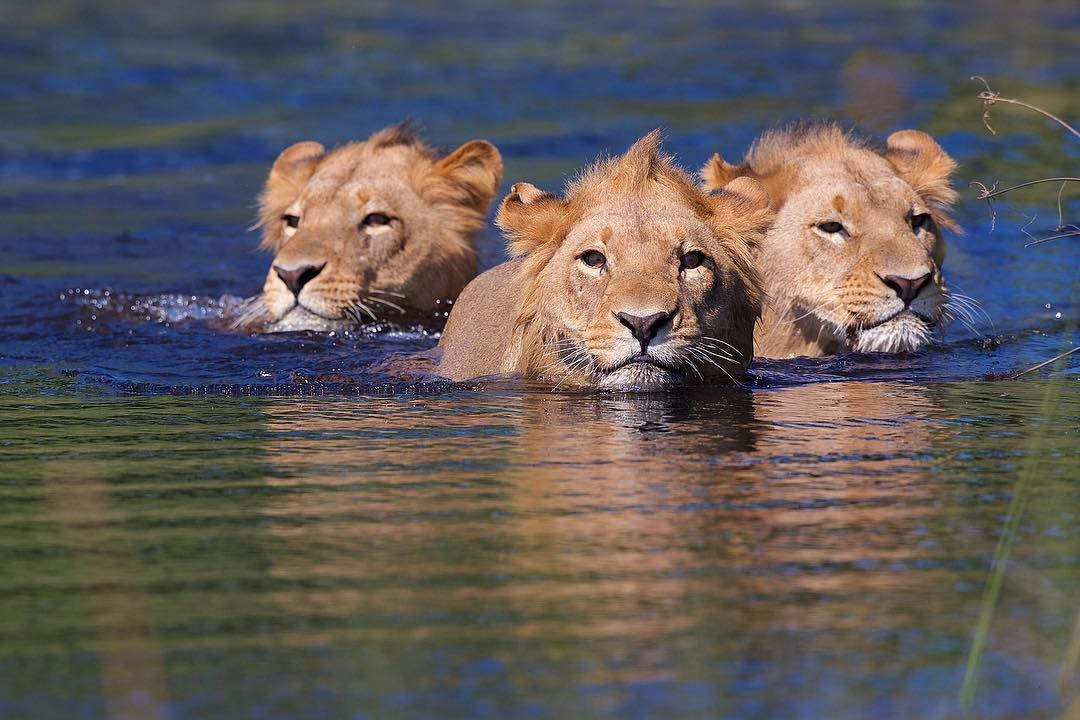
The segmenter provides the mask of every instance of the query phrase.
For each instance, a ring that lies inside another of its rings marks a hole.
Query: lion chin
[[[279,318],[267,324],[261,331],[270,333],[310,331],[317,332],[324,332],[340,330],[355,327],[357,323],[344,320],[338,320],[326,318],[313,312],[302,306],[297,305]]]
[[[876,326],[857,332],[851,347],[855,352],[870,353],[904,353],[917,351],[931,341],[931,329],[926,321],[911,311],[904,311],[893,318]]]
[[[668,390],[684,385],[684,373],[660,367],[650,363],[632,362],[602,376],[596,387],[601,389],[621,391],[659,391]]]

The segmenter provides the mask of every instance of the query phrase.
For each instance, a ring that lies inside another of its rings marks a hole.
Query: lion
[[[765,133],[753,145],[741,165],[728,164],[718,153],[701,170],[705,189],[715,189],[750,176],[766,186],[777,212],[776,221],[753,256],[762,278],[766,300],[755,335],[756,355],[768,358],[829,355],[847,351],[870,352],[912,352],[927,344],[935,330],[942,331],[956,313],[970,320],[971,301],[962,295],[951,299],[941,272],[944,255],[943,229],[961,230],[948,214],[957,196],[949,181],[957,165],[928,134],[915,130],[893,132],[882,151],[834,124],[800,125]]]
[[[275,160],[259,200],[260,247],[275,252],[261,295],[251,299],[236,324],[239,328],[265,331],[322,330],[405,315],[431,318],[442,304],[452,302],[478,271],[473,236],[481,227],[502,178],[502,159],[497,149],[485,140],[473,140],[442,156],[422,141],[414,130],[403,123],[374,133],[366,141],[351,143],[330,151],[317,142],[300,142],[285,149]]]
[[[493,375],[516,375],[560,387],[657,390],[695,383],[734,382],[752,360],[752,329],[760,313],[758,282],[751,262],[751,246],[762,238],[773,216],[767,195],[757,182],[746,177],[709,196],[659,148],[660,134],[656,130],[635,143],[624,156],[598,162],[569,184],[562,198],[527,183],[516,183],[502,202],[495,224],[506,234],[512,259],[482,274],[467,286],[450,314],[437,350],[439,375],[458,381]]]

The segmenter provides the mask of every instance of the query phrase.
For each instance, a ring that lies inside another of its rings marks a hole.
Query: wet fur
[[[746,180],[710,197],[697,188],[690,177],[659,151],[659,134],[655,132],[638,141],[623,157],[600,161],[572,181],[561,198],[526,183],[517,183],[502,203],[497,219],[514,259],[481,275],[466,288],[450,315],[441,343],[440,373],[456,381],[488,375],[516,374],[561,386],[657,389],[692,382],[729,382],[747,367],[752,355],[752,329],[760,311],[757,277],[752,264],[751,246],[760,241],[772,217],[766,194],[756,182]],[[666,367],[645,363],[620,366],[635,341],[613,315],[622,310],[645,313],[641,308],[678,309],[663,342],[649,346]],[[688,244],[700,245],[717,267],[691,276],[681,271],[678,258]],[[581,265],[580,252],[594,243],[603,247],[613,265],[594,274]]]
[[[351,143],[330,152],[317,142],[300,142],[284,150],[274,163],[259,200],[258,228],[262,231],[261,248],[275,253],[261,295],[249,302],[237,325],[243,329],[268,331],[329,328],[414,314],[430,317],[440,303],[453,300],[477,272],[473,235],[480,229],[501,180],[502,164],[498,151],[487,141],[474,140],[445,155],[424,143],[412,128],[401,124],[378,132],[362,142]],[[291,268],[324,265],[322,271],[301,289],[298,304],[275,270],[274,266]],[[370,213],[382,213],[394,218],[387,227],[365,228],[362,221]],[[291,232],[282,218],[287,214],[300,216],[300,226]]]
[[[951,299],[940,270],[944,257],[943,229],[960,230],[948,213],[957,196],[950,183],[956,164],[927,134],[908,129],[892,134],[882,148],[833,124],[799,124],[763,134],[753,145],[742,163],[733,166],[717,154],[701,169],[705,189],[721,188],[741,177],[754,177],[768,189],[777,213],[776,221],[755,253],[767,299],[755,336],[755,354],[765,357],[816,356],[851,350],[867,352],[899,352],[919,349],[956,314],[969,314],[969,301],[961,296]],[[905,312],[902,299],[881,279],[890,275],[915,278],[924,273],[932,277]],[[816,232],[818,223],[840,221],[850,233],[839,240]],[[915,230],[908,224],[914,211],[928,213],[933,220],[927,229]]]

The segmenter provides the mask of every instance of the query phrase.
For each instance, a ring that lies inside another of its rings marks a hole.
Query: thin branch
[[[1067,184],[1067,182],[1062,182],[1061,186],[1057,195],[1058,224],[1055,230],[1064,230],[1065,228],[1063,217],[1062,200],[1062,195]]]
[[[1052,231],[1058,234],[1049,237],[1038,239],[1027,230],[1036,218],[1031,219],[1021,230],[1031,241],[1024,246],[1029,247],[1051,241],[1080,235],[1076,225],[1064,225],[1062,197],[1067,184],[1071,182],[1080,182],[1080,177],[1057,177],[1039,179],[1000,189],[996,181],[991,188],[978,181],[972,182],[971,186],[979,188],[979,199],[987,202],[991,225],[990,232],[995,230],[997,213],[992,198],[1020,189],[1040,184],[1057,182],[1061,183],[1057,196],[1058,224]],[[1004,98],[997,92],[992,89],[984,76],[971,76],[971,80],[981,82],[986,89],[977,96],[983,102],[984,110],[982,117],[984,124],[993,135],[997,134],[989,121],[991,107],[1000,102],[1024,107],[1057,123],[1075,137],[1080,139],[1080,132],[1059,117],[1043,109],[1015,98]]]
[[[983,200],[988,199],[1019,189],[1039,184],[1051,182],[1080,182],[1080,177],[1055,177],[1030,181],[998,190],[996,182],[992,188],[987,188],[984,184],[976,181],[971,184],[980,187],[980,194],[977,199]]]
[[[1026,247],[1037,242],[1038,238],[1028,231],[1028,227],[1035,223],[1037,219],[1037,215],[1034,215],[1029,218],[1027,223],[1021,227],[1021,232],[1026,236],[1031,239],[1032,243],[1025,244],[1025,248]]]
[[[1029,368],[1011,377],[1010,379],[1015,380],[1029,373],[1037,370],[1048,365],[1073,354],[1080,351],[1080,346],[1077,346],[1057,356]]]
[[[1066,238],[1080,236],[1080,230],[1064,233],[1049,237],[1038,239],[1026,244],[1025,247],[1029,247],[1051,241]]]
[[[996,219],[997,215],[992,198],[992,194],[997,188],[997,181],[990,189],[980,181],[972,181],[969,186],[977,186],[980,190],[980,194],[979,199],[986,199],[986,202],[990,217],[990,233],[994,232],[996,228]]]
[[[1065,121],[1048,111],[1014,98],[1003,98],[989,86],[988,81],[981,76],[971,76],[971,80],[982,82],[986,89],[977,96],[984,104],[983,123],[992,134],[997,134],[993,127],[989,124],[990,107],[999,102],[1020,106],[1035,112],[1059,124],[1080,140],[1080,132]]]

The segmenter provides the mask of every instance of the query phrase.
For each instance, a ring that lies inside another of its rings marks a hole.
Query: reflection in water
[[[109,501],[107,483],[101,478],[105,467],[71,463],[54,463],[47,467],[44,488],[49,507],[49,519],[59,527],[67,544],[76,551],[76,572],[98,636],[94,645],[100,660],[103,697],[108,718],[119,720],[166,720],[172,716],[169,708],[166,677],[156,625],[129,535],[123,531],[120,517]]]
[[[903,383],[832,383],[750,393],[735,388],[708,395],[563,395],[536,391],[338,404],[333,412],[302,402],[277,402],[268,408],[273,485],[285,489],[262,509],[279,544],[271,560],[275,602],[287,616],[304,618],[286,640],[304,646],[377,647],[379,652],[334,656],[364,678],[377,671],[386,692],[410,688],[410,680],[494,657],[507,676],[494,693],[506,704],[515,683],[531,681],[534,664],[560,668],[541,685],[556,706],[577,707],[592,688],[596,708],[619,712],[633,705],[638,683],[669,683],[676,694],[699,682],[697,707],[713,710],[745,702],[780,716],[814,696],[841,717],[853,707],[869,707],[877,693],[902,698],[926,670],[928,647],[948,639],[937,702],[951,708],[949,685],[966,649],[968,627],[955,626],[955,583],[980,583],[983,570],[949,557],[948,526],[939,469],[952,458],[940,450],[950,432],[935,392]],[[779,698],[765,690],[799,677],[804,689]],[[438,694],[428,700],[444,710],[455,707],[453,698]],[[684,708],[664,690],[660,705]],[[927,709],[911,698],[914,716]]]
[[[925,386],[891,382],[847,382],[768,389],[649,395],[561,394],[525,388],[449,392],[430,396],[250,400],[143,398],[82,403],[63,398],[0,407],[0,441],[20,482],[0,485],[0,549],[11,572],[0,580],[0,715],[18,717],[43,706],[42,718],[96,717],[139,688],[176,717],[234,718],[236,707],[254,708],[246,717],[370,716],[565,717],[867,717],[883,702],[889,717],[952,717],[1003,513],[1024,457],[1039,459],[982,663],[976,707],[986,717],[1054,717],[1076,686],[1066,672],[1075,606],[1075,437],[1080,405],[1065,391],[1047,406],[1042,383]],[[58,673],[70,679],[62,693],[41,699],[41,679]]]

